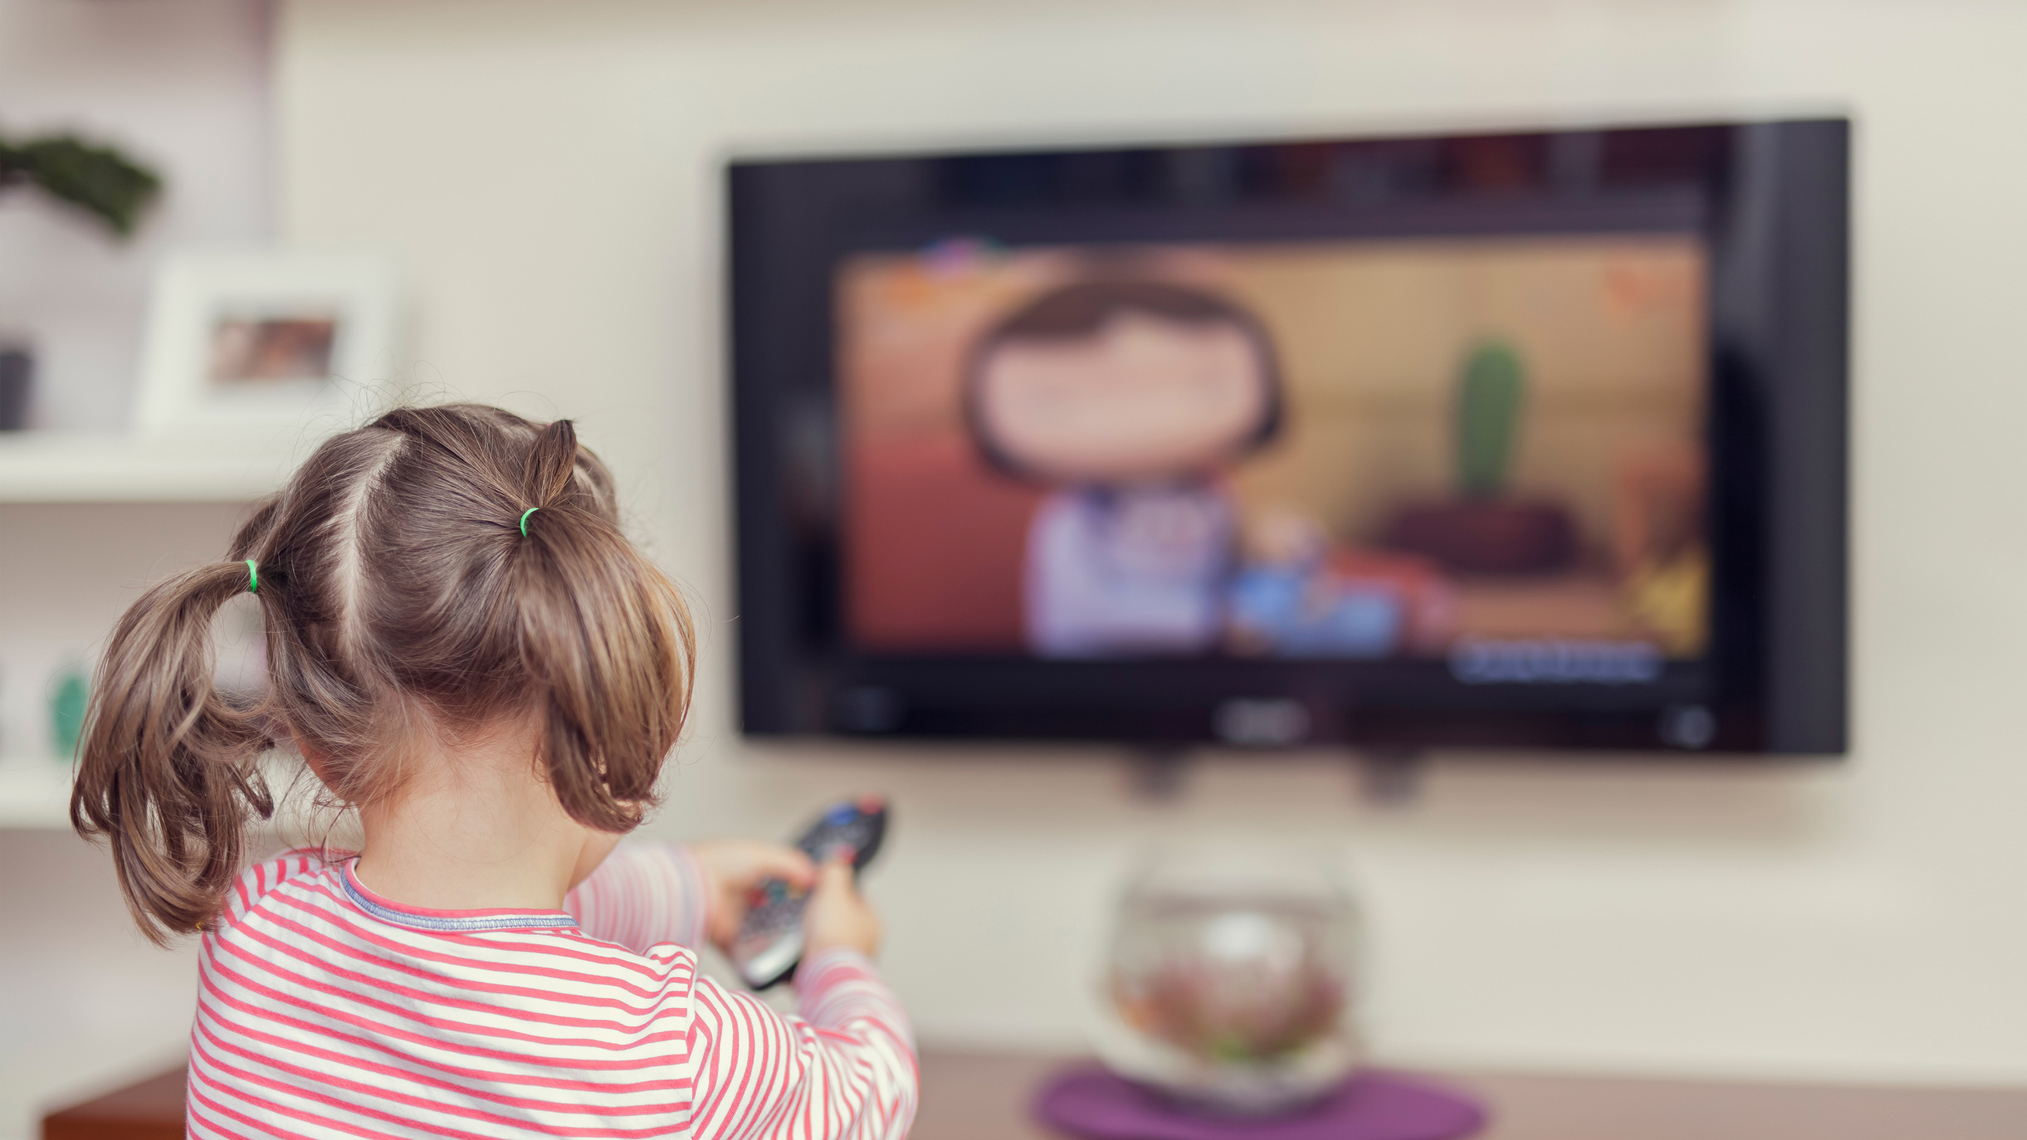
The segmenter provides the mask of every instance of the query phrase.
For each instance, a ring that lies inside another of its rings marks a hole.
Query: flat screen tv
[[[1123,741],[1168,749],[1196,742],[1839,754],[1846,746],[1848,123],[1831,119],[1540,132],[742,160],[729,163],[729,254],[742,726],[750,734]]]

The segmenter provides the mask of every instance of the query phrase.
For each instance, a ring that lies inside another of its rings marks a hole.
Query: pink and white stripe
[[[555,911],[435,911],[404,907],[373,895],[353,875],[350,860],[298,850],[242,874],[219,921],[203,938],[200,995],[190,1065],[188,1131],[195,1138],[648,1137],[900,1140],[916,1103],[917,1075],[907,1018],[869,960],[851,951],[830,951],[805,963],[796,978],[802,1016],[788,1017],[700,975],[693,950],[707,919],[702,875],[685,850],[656,844],[623,845]]]

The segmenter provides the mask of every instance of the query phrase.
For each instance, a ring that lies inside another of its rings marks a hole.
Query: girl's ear
[[[270,729],[269,736],[276,746],[284,748],[293,747],[317,779],[328,787],[330,783],[327,765],[327,757],[297,736],[286,723],[277,723]]]

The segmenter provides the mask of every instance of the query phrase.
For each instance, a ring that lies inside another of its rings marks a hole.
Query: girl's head
[[[325,443],[239,531],[226,558],[152,587],[117,623],[98,673],[71,808],[79,832],[109,838],[128,903],[151,938],[195,930],[213,915],[243,860],[249,816],[269,817],[275,805],[256,763],[269,748],[294,746],[338,801],[360,807],[401,792],[405,759],[513,723],[534,733],[541,769],[567,814],[590,828],[619,833],[639,824],[686,714],[694,655],[693,625],[676,587],[620,533],[611,475],[564,420],[542,426],[489,406],[456,405],[396,410]],[[251,589],[265,621],[267,684],[257,698],[234,699],[213,687],[210,622],[224,602]]]

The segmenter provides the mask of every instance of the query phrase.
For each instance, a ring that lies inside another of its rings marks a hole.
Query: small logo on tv
[[[1273,699],[1230,699],[1221,704],[1214,714],[1214,728],[1219,738],[1227,743],[1245,746],[1281,746],[1299,742],[1307,736],[1311,723],[1307,708],[1293,699]]]

